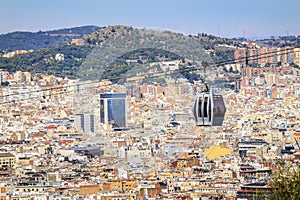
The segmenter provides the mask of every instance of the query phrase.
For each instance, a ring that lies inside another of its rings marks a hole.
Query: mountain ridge
[[[74,27],[70,28],[66,28],[54,30],[42,31],[35,32],[23,31],[15,31],[10,33],[2,34],[0,36],[0,51],[8,51],[6,52],[17,50],[35,50],[45,48],[52,46],[56,46],[72,40],[71,39],[81,38],[90,33],[102,28],[97,26],[91,25],[86,26]]]
[[[233,41],[225,38],[219,38],[215,36],[206,34],[195,36],[187,36],[180,33],[174,33],[169,31],[161,32],[145,29],[137,29],[132,27],[116,25],[102,28],[88,34],[84,34],[79,38],[84,39],[84,43],[81,45],[74,45],[68,42],[35,50],[32,52],[16,55],[10,58],[0,57],[0,68],[11,72],[20,70],[21,71],[27,71],[37,73],[47,73],[63,77],[66,76],[74,78],[78,78],[85,71],[81,69],[82,64],[87,61],[87,56],[92,55],[95,48],[101,50],[105,47],[108,47],[105,56],[109,56],[111,52],[119,51],[121,56],[126,50],[130,51],[129,45],[135,42],[135,47],[140,48],[149,47],[161,45],[157,47],[167,46],[165,50],[175,53],[182,50],[186,51],[178,54],[184,57],[192,52],[196,51],[192,48],[197,48],[205,53],[206,50],[209,50],[208,56],[211,56],[211,59],[222,60],[233,58],[233,51],[222,47],[218,47],[219,44],[232,44],[239,45],[239,43]],[[48,34],[69,34],[68,28],[60,32],[45,33]],[[65,57],[61,60],[56,60],[56,56],[61,54]],[[115,58],[113,58],[107,62],[113,62]],[[95,66],[89,66],[85,69],[93,68]],[[107,66],[111,63],[106,63],[102,66]],[[197,42],[191,43],[191,41],[199,41]],[[177,46],[173,44],[177,42]],[[92,70],[91,73],[95,74]],[[134,50],[135,48],[130,49]]]

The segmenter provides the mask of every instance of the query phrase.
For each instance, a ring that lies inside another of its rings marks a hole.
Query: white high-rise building
[[[95,116],[92,114],[85,113],[83,114],[76,114],[74,119],[75,125],[75,126],[78,130],[82,130],[84,132],[95,132]]]

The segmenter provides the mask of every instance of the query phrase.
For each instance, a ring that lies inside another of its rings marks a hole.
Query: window
[[[198,117],[202,117],[202,113],[201,109],[202,105],[202,97],[199,97],[198,100]]]
[[[204,117],[208,117],[208,113],[207,108],[209,102],[207,101],[209,101],[208,97],[204,97],[204,100],[203,105],[204,103],[203,113]]]

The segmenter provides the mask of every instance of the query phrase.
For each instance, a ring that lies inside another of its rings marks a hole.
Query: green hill
[[[0,68],[6,70],[10,72],[21,71],[27,71],[33,73],[37,73],[52,74],[61,77],[67,76],[72,78],[76,78],[78,73],[77,72],[81,64],[92,48],[89,46],[79,46],[64,44],[62,45],[40,49],[35,51],[14,56],[12,58],[8,58],[0,57]],[[54,58],[58,54],[64,54],[64,60],[59,61]]]
[[[79,29],[65,29],[49,32],[47,33],[47,37],[60,37],[65,38],[60,34],[76,34],[85,39],[86,43],[84,46],[77,46],[66,43],[51,46],[54,42],[47,44],[40,44],[44,40],[35,38],[44,37],[45,32],[37,33],[31,39],[31,44],[35,44],[37,48],[46,45],[50,46],[46,48],[8,58],[0,57],[0,68],[11,72],[19,70],[24,71],[52,74],[59,76],[78,77],[88,79],[93,79],[106,78],[115,80],[118,75],[125,74],[128,70],[139,71],[140,66],[147,67],[151,63],[163,59],[167,60],[182,59],[186,59],[189,66],[193,65],[202,60],[209,62],[219,61],[233,58],[233,50],[228,48],[219,47],[220,44],[233,45],[233,41],[225,38],[221,38],[210,35],[206,35],[188,36],[181,34],[168,31],[163,32],[146,29],[140,29],[124,26],[111,26],[97,30],[89,34],[85,34],[87,29],[83,28]],[[130,65],[123,60],[137,59],[141,56],[147,57],[146,62],[139,62],[135,65]],[[64,60],[59,60],[55,59],[57,54],[63,54]],[[22,44],[16,45],[15,49],[22,49]],[[89,27],[90,31],[96,27]],[[26,46],[30,46],[27,41]],[[64,40],[56,41],[58,43]],[[10,48],[14,48],[12,44]],[[152,51],[148,50],[155,49]]]
[[[125,54],[128,55],[128,51],[134,53],[140,49],[148,50],[151,49],[156,50],[160,49],[169,54],[175,54],[191,63],[191,65],[196,65],[200,67],[202,61],[205,61],[209,63],[220,62],[218,61],[233,59],[233,49],[223,47],[227,45],[234,45],[233,41],[225,38],[221,38],[206,34],[194,36],[188,36],[178,33],[167,31],[156,31],[149,29],[138,29],[126,26],[110,26],[86,36],[86,40],[91,44],[98,46],[92,52],[92,56],[87,57],[81,66],[80,70],[86,79],[94,79],[98,77],[107,78],[114,74],[114,80],[120,75],[126,74],[130,70],[131,72],[136,71],[141,71],[140,68],[149,66],[149,62],[153,62],[153,59],[149,59],[141,65],[141,63],[137,63],[134,65],[126,63],[111,64],[115,60]],[[140,56],[143,56],[143,52],[139,50]],[[127,59],[135,59],[127,56]],[[148,53],[147,57],[151,57]],[[155,54],[158,51],[154,51]]]
[[[89,34],[101,28],[100,27],[94,26],[84,26],[80,27],[68,28],[50,31],[28,32],[21,32],[19,31],[0,35],[0,51],[10,51],[22,49],[23,50],[28,50],[32,49],[35,50],[52,46],[56,46],[64,43],[69,41],[74,38],[81,38],[85,35]]]

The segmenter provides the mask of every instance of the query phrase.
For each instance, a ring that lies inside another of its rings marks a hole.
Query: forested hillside
[[[52,74],[64,77],[81,78],[85,76],[89,79],[102,78],[115,79],[118,75],[126,73],[131,68],[143,65],[147,67],[152,62],[163,60],[173,60],[178,58],[187,60],[186,64],[190,65],[194,65],[196,61],[200,61],[205,60],[211,63],[233,58],[233,53],[232,49],[219,46],[220,44],[229,45],[239,45],[228,39],[216,37],[211,35],[200,34],[196,36],[188,36],[181,34],[168,31],[163,32],[146,29],[140,29],[124,26],[111,26],[100,29],[90,34],[84,34],[90,31],[94,30],[98,27],[91,27],[71,29],[64,29],[50,32],[28,33],[27,40],[32,33],[31,44],[36,48],[40,48],[44,45],[49,47],[35,50],[32,52],[14,56],[10,58],[0,57],[0,68],[11,72],[19,70],[24,71]],[[71,37],[80,37],[84,39],[85,44],[76,46],[66,42],[57,45],[53,45],[64,41]],[[137,60],[141,56],[148,57],[142,62],[137,62],[134,66],[123,61],[133,59]],[[60,37],[61,40],[56,40],[48,43],[42,38],[46,36],[48,37]],[[22,44],[15,44],[18,49],[30,46],[28,41],[24,42],[24,47]],[[18,33],[14,33],[9,36],[5,37],[17,37]],[[19,39],[25,35],[19,33]],[[62,59],[57,59],[57,56],[62,57]]]
[[[84,27],[79,27],[62,29],[50,31],[28,32],[14,32],[0,35],[0,51],[7,51],[7,52],[15,50],[31,50],[29,49],[35,50],[52,46],[56,46],[64,43],[69,41],[74,38],[81,38],[85,35],[89,34],[101,28],[100,27],[94,26],[82,26]]]

